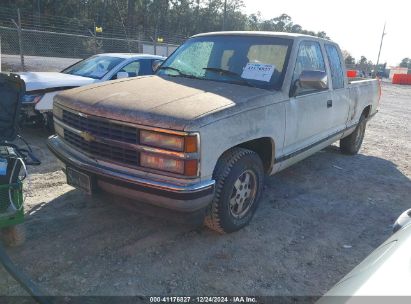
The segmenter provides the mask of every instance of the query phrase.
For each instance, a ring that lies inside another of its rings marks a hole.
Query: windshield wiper
[[[214,72],[228,75],[235,76],[235,78],[239,80],[242,83],[248,86],[253,87],[257,87],[245,79],[241,77],[241,75],[235,72],[229,70],[221,69],[223,68],[211,67],[206,67],[202,69]]]
[[[175,71],[179,73],[179,75],[185,75],[178,69],[173,67],[167,66],[160,66],[159,70],[160,68],[160,70],[162,69],[167,70],[171,70]]]
[[[160,69],[176,71],[178,74],[178,76],[180,76],[188,78],[198,79],[202,79],[202,78],[194,76],[195,75],[191,75],[183,73],[182,71],[176,68],[168,66],[163,66],[158,69]],[[173,75],[168,75],[171,76]]]
[[[229,70],[221,69],[223,68],[210,67],[206,67],[202,69],[204,69],[204,70],[216,72],[223,74],[232,75],[239,77],[242,77],[237,73]]]

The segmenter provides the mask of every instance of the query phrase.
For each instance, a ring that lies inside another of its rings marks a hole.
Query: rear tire
[[[364,137],[366,126],[366,118],[364,114],[362,114],[360,118],[359,122],[356,128],[353,133],[352,133],[348,136],[340,140],[340,149],[342,153],[350,155],[354,155],[357,154],[361,147]]]
[[[213,175],[216,182],[216,188],[213,200],[207,212],[205,220],[205,225],[215,231],[222,234],[236,231],[247,225],[251,220],[258,206],[263,187],[264,179],[264,171],[262,162],[259,156],[253,151],[241,148],[234,148],[224,153],[219,160]]]
[[[4,242],[6,246],[10,247],[14,247],[22,245],[25,241],[26,237],[26,232],[23,224],[19,224],[17,225],[5,228],[2,229],[2,237]]]

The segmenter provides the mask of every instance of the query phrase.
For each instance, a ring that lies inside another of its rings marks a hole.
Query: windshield
[[[69,67],[62,71],[62,73],[92,78],[96,79],[100,79],[106,75],[112,69],[126,59],[122,58],[109,56],[94,56],[87,59],[81,61]]]
[[[291,39],[264,36],[216,35],[212,36],[199,37],[190,39],[176,50],[163,64],[158,71],[158,75],[166,75],[180,77],[196,78],[221,82],[226,82],[272,90],[276,90],[280,89],[284,78],[292,43]]]

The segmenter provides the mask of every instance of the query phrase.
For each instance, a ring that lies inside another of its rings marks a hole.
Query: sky
[[[389,66],[397,66],[403,58],[407,57],[411,58],[411,33],[405,29],[410,28],[411,10],[411,0],[399,0],[382,1],[348,0],[340,1],[328,0],[244,0],[245,5],[244,12],[250,14],[260,11],[263,19],[270,19],[285,13],[289,15],[295,24],[301,25],[304,29],[316,31],[325,31],[330,38],[339,44],[341,48],[347,50],[357,60],[363,55],[376,64],[384,24],[386,21],[386,27],[380,59],[380,63],[385,63]]]

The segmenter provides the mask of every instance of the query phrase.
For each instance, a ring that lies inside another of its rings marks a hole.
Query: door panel
[[[335,133],[344,129],[347,127],[347,122],[349,117],[350,105],[351,101],[350,100],[349,95],[346,89],[340,89],[332,92],[333,106],[329,114],[332,123],[331,128],[331,133]]]
[[[288,154],[310,145],[321,140],[329,135],[332,120],[330,108],[327,107],[327,101],[332,99],[332,95],[330,91],[325,91],[317,93],[295,97],[290,99],[286,106],[286,128],[284,154]]]
[[[299,77],[303,71],[326,71],[325,62],[321,46],[317,41],[309,41],[307,40],[300,43],[292,80],[292,87],[290,91],[296,97],[291,97],[286,106],[286,125],[284,155],[290,154],[306,147],[328,136],[332,125],[331,107],[326,105],[332,101],[332,94],[329,89],[321,90],[314,88],[308,88],[299,86]]]

